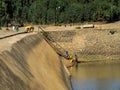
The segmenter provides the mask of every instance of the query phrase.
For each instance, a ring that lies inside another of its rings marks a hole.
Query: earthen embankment
[[[1,46],[3,46],[2,43],[10,42],[9,45],[4,46],[7,48],[1,50],[0,57],[0,90],[71,90],[71,87],[69,83],[69,78],[67,75],[63,65],[55,51],[54,51],[42,37],[41,35],[37,34],[30,34],[32,35],[24,36],[15,36],[11,38],[3,40],[2,41]],[[15,39],[12,43],[12,38],[18,38],[20,39]],[[7,41],[5,42],[4,42],[5,40]]]

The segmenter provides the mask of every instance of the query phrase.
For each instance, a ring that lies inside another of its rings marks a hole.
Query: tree
[[[120,20],[120,0],[82,0],[1,0],[0,3],[0,22],[1,20],[0,27],[2,22],[2,25],[6,25],[12,21],[20,22],[21,20],[24,22],[28,23],[32,23],[39,24],[39,23],[43,24],[47,24],[56,23],[54,24],[63,23],[75,23],[87,21],[96,21],[100,20],[101,21],[105,21],[110,22]]]

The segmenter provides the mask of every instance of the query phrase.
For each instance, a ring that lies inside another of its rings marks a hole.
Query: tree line
[[[1,0],[0,3],[0,19],[1,25],[6,25],[12,21],[29,23],[40,24],[49,24],[70,23],[77,23],[87,21],[93,22],[98,21],[102,21],[111,22],[120,20],[120,0]]]

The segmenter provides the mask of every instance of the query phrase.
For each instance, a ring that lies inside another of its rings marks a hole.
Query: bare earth
[[[41,30],[39,30],[37,25],[35,25],[35,32],[26,34],[18,35],[4,39],[0,39],[0,86],[0,90],[10,90],[17,90],[18,88],[21,90],[70,90],[69,82],[66,74],[62,64],[59,59],[57,55],[54,51],[41,37],[36,35],[36,33]],[[95,38],[91,36],[99,36],[96,38],[98,38],[102,37],[99,35],[104,35],[105,39],[102,45],[104,46],[102,47],[95,47],[98,48],[102,48],[107,46],[105,45],[111,43],[110,47],[116,47],[112,43],[116,43],[117,47],[117,48],[114,48],[119,51],[118,49],[119,42],[115,42],[114,41],[114,39],[119,41],[119,33],[118,33],[113,36],[111,34],[108,38],[108,33],[109,32],[105,31],[105,34],[100,32],[100,34],[96,33],[96,31],[90,31],[90,33],[92,34],[88,35],[85,33],[89,33],[89,30],[83,31],[85,30],[83,29],[77,29],[77,27],[82,27],[82,25],[80,25],[76,24],[72,26],[68,25],[65,28],[64,24],[63,26],[53,26],[49,25],[49,26],[42,25],[43,28],[47,31],[67,31],[71,30],[82,31],[80,34],[80,38],[78,34],[77,33],[73,39],[74,44],[69,43],[68,47],[64,47],[66,48],[79,49],[82,51],[85,46],[86,48],[86,43],[88,43],[87,49],[88,51],[90,50],[91,52],[91,46],[93,49],[93,47],[99,45],[95,42],[94,41]],[[117,29],[117,33],[118,32],[120,31],[119,25],[120,27],[120,22],[114,22],[116,23],[104,24],[95,24],[95,28],[93,29],[98,29],[103,31],[105,29]],[[6,35],[9,35],[17,32],[12,30],[6,31],[4,27],[3,29],[0,33],[0,37],[2,37]],[[114,42],[107,42],[109,38],[113,39],[112,40]],[[65,61],[66,66],[70,64],[69,61]],[[61,46],[68,46],[63,43],[61,43]],[[20,28],[20,32],[25,30],[23,29],[25,28]],[[31,34],[31,38],[28,37],[26,36],[30,36]],[[87,40],[86,42],[86,37],[88,38]],[[106,50],[109,51],[109,48]],[[97,52],[99,53],[99,49]],[[112,50],[111,48],[110,53]],[[102,40],[101,38],[100,41]]]

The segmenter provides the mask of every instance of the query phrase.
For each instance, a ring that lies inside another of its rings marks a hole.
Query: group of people
[[[13,25],[12,28],[13,31],[17,30],[16,31],[17,33],[19,30],[19,26],[17,25]]]
[[[16,25],[12,24],[12,30],[18,32],[19,30],[19,25]],[[8,24],[7,24],[6,30],[11,30],[9,29],[10,25]]]
[[[74,60],[72,55],[69,55],[68,51],[66,51],[66,58],[70,60],[70,62],[76,61],[74,62],[78,63],[78,56],[75,54],[74,58],[75,56]]]

